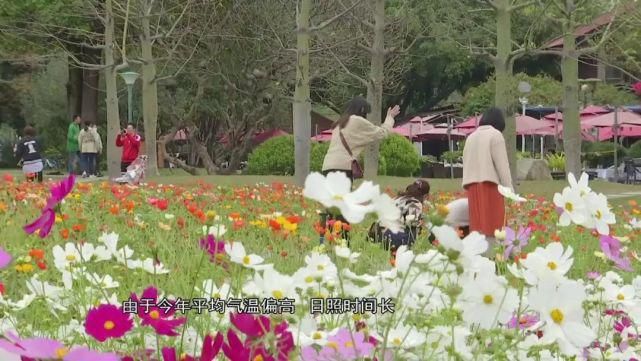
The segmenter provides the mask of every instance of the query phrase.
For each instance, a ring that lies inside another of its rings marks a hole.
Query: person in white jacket
[[[86,121],[78,136],[79,148],[81,155],[82,176],[83,178],[96,176],[98,154],[102,153],[102,142],[96,126],[91,121]]]

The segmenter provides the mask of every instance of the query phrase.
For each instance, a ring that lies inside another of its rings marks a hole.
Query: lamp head
[[[139,76],[139,74],[133,71],[129,71],[125,72],[119,73],[127,85],[133,85],[136,81]]]
[[[518,88],[519,92],[524,93],[522,94],[527,94],[531,92],[531,86],[529,83],[522,81],[518,84]]]

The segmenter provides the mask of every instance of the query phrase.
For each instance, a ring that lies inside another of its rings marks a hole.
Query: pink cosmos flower
[[[216,261],[216,256],[219,254],[225,254],[224,245],[225,247],[225,242],[216,240],[214,236],[209,234],[204,238],[200,239],[199,243],[201,248],[205,251],[210,254],[210,259],[212,262]]]
[[[123,312],[121,308],[115,306],[110,304],[102,304],[96,308],[92,308],[88,313],[85,322],[85,331],[101,343],[110,338],[119,338],[123,336],[133,328],[133,321],[130,317],[130,315]]]
[[[172,307],[159,307],[161,301],[158,300],[158,291],[155,287],[151,286],[144,290],[139,300],[136,294],[132,293],[129,299],[137,304],[138,304],[138,315],[142,320],[142,326],[147,325],[153,328],[158,335],[177,336],[178,334],[175,329],[181,326],[186,322],[186,318],[174,318],[175,310],[173,301],[167,301],[166,304]],[[145,299],[149,299],[150,307],[143,307],[141,301]]]
[[[532,314],[524,314],[519,317],[515,315],[508,321],[507,326],[508,328],[513,329],[513,328],[526,329],[531,327],[540,321],[538,315]]]
[[[510,256],[518,254],[528,243],[530,238],[531,232],[531,228],[520,226],[518,232],[510,227],[506,227],[505,230],[506,234],[503,243],[505,247],[504,256],[505,259],[509,259]]]
[[[9,353],[20,356],[24,360],[53,359],[67,361],[119,361],[119,357],[113,353],[100,353],[84,347],[80,347],[70,350],[60,342],[56,340],[45,338],[39,338],[21,339],[16,335],[12,333],[8,333],[5,335],[8,340],[0,339],[0,348]]]
[[[302,349],[301,358],[304,361],[344,360],[355,360],[365,358],[371,358],[375,347],[372,343],[366,341],[363,333],[359,332],[351,334],[349,330],[342,328],[334,335],[329,337],[326,345],[318,353],[313,346],[307,346]]]
[[[45,238],[50,233],[55,221],[55,209],[58,205],[72,190],[75,184],[75,176],[71,174],[59,183],[51,187],[50,192],[50,196],[45,207],[42,209],[41,214],[35,221],[23,227],[26,233],[32,234],[39,230],[38,234],[40,238]]]
[[[587,278],[591,280],[596,280],[600,278],[601,276],[602,275],[598,272],[594,271],[591,271],[587,273]]]
[[[4,268],[9,265],[12,259],[12,256],[3,249],[0,246],[0,269]]]
[[[600,243],[601,249],[607,258],[613,262],[617,268],[627,271],[632,271],[630,260],[624,257],[621,252],[621,245],[620,241],[613,237],[608,235],[601,235],[600,239]]]
[[[249,314],[232,313],[230,316],[231,323],[241,332],[247,336],[245,345],[241,347],[242,343],[237,335],[232,331],[228,336],[228,344],[222,344],[223,352],[231,359],[232,357],[241,359],[246,355],[253,357],[260,355],[265,361],[270,360],[286,361],[289,360],[289,355],[294,348],[294,341],[293,336],[288,329],[288,324],[284,321],[277,325],[273,325],[268,317],[264,316],[256,316]],[[271,333],[276,337],[276,350],[271,350],[277,353],[276,358],[265,349],[253,345],[263,343],[262,338]]]

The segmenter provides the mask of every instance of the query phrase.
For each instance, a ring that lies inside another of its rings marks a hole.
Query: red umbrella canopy
[[[599,106],[589,105],[591,106],[586,107],[580,111],[580,119],[581,121],[593,118],[593,117],[597,116],[611,112],[611,110],[605,107]],[[555,113],[544,116],[544,118],[552,120],[562,120],[563,116],[561,112],[555,112]]]
[[[618,111],[597,116],[593,118],[584,121],[581,125],[582,128],[593,127],[613,127],[615,123],[615,115],[618,125],[634,125],[641,126],[641,115],[630,111],[624,110],[626,111]]]
[[[618,131],[618,137],[641,137],[641,126],[621,126]],[[614,130],[611,128],[604,128],[599,130],[599,139],[600,141],[612,139],[614,136]]]
[[[517,115],[516,118],[516,131],[518,135],[547,135],[539,133],[539,129],[549,127],[555,127],[555,121],[544,119],[538,119],[524,115]]]

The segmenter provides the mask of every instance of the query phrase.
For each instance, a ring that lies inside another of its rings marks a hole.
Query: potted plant
[[[552,178],[556,180],[565,178],[565,169],[566,159],[564,153],[560,153],[558,154],[549,154],[546,158],[548,166],[551,171]]]
[[[434,178],[434,168],[437,163],[437,158],[434,156],[430,155],[426,155],[421,157],[421,177],[426,178]]]

